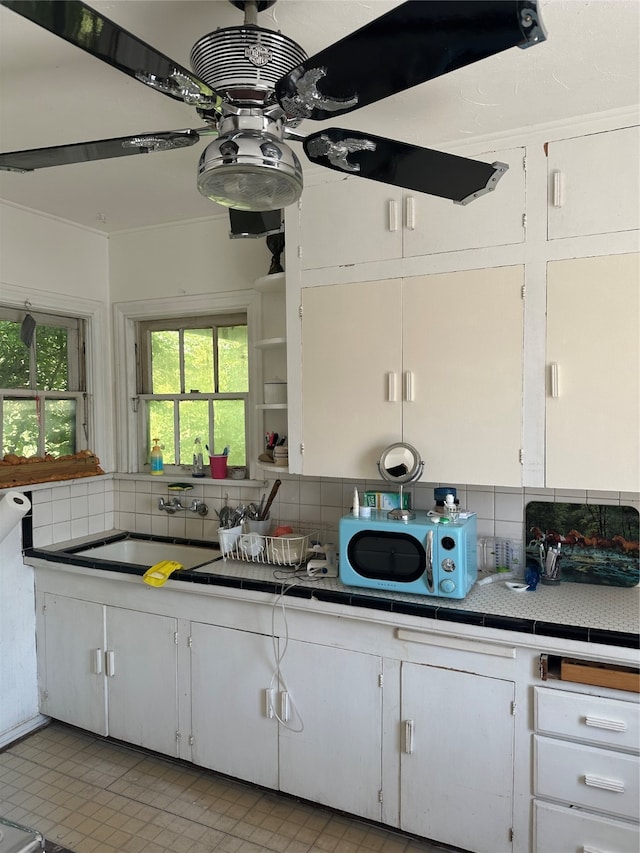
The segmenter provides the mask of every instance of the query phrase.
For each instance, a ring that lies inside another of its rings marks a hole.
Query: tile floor
[[[446,853],[447,849],[318,807],[216,775],[211,772],[93,736],[88,733],[55,722],[0,752],[0,815],[41,832],[50,840],[79,853],[268,853]]]

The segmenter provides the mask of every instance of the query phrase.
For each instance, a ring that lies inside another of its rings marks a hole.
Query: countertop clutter
[[[517,592],[509,588],[506,581],[497,580],[488,584],[476,584],[463,600],[424,597],[416,595],[347,587],[337,578],[309,577],[304,569],[298,570],[230,559],[221,559],[195,569],[182,571],[171,578],[166,586],[190,584],[204,592],[207,586],[223,586],[272,593],[284,591],[286,595],[426,618],[547,636],[633,648],[639,648],[640,622],[640,587],[624,588],[589,584],[563,583],[553,586],[538,585],[535,591]],[[87,574],[97,569],[132,576],[143,575],[147,568],[123,563],[117,564],[84,555],[81,559],[68,552],[84,540],[77,540],[48,547],[27,550],[27,561],[33,564],[33,558],[84,568]],[[104,534],[104,543],[122,534],[122,530]]]

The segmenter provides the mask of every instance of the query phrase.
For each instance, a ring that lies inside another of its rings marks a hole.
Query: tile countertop
[[[193,570],[185,570],[174,576],[168,583],[223,586],[272,593],[284,590],[287,595],[439,620],[588,642],[595,642],[635,649],[640,648],[640,587],[625,588],[566,582],[554,587],[539,584],[535,591],[514,592],[502,580],[476,585],[463,600],[346,587],[338,578],[309,578],[304,570],[226,559],[220,559]],[[124,563],[114,564],[102,560],[60,552],[75,543],[61,543],[49,548],[28,549],[25,556],[61,563],[141,576],[147,568]]]

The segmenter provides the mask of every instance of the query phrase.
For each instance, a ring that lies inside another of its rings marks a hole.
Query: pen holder
[[[560,554],[557,552],[550,549],[546,552],[545,564],[540,579],[541,583],[545,585],[556,585],[561,582],[560,561]]]

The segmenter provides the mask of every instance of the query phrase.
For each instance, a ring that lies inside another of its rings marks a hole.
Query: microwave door
[[[426,554],[426,560],[425,575],[429,592],[434,593],[433,562],[433,531],[429,530],[427,533],[425,550]]]

